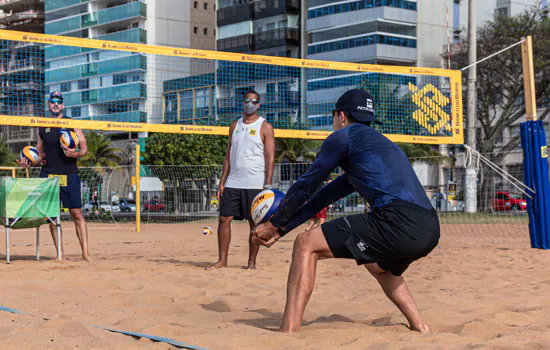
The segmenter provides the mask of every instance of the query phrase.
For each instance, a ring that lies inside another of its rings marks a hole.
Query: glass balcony
[[[79,16],[69,18],[53,22],[49,22],[45,24],[45,34],[55,34],[81,29],[81,17]]]
[[[46,12],[55,10],[66,7],[72,6],[81,3],[88,2],[88,0],[48,0],[44,2]]]
[[[68,56],[79,54],[82,52],[82,48],[78,47],[64,46],[60,46],[54,45],[56,46],[49,46],[45,48],[45,60],[51,60],[59,57]]]
[[[147,123],[147,113],[143,111],[128,111],[130,112],[125,112],[113,114],[97,116],[92,116],[91,119],[98,121],[109,121],[124,122],[143,123]]]
[[[45,23],[45,34],[55,34],[77,30],[96,25],[121,21],[127,19],[141,16],[146,18],[147,12],[147,4],[140,2],[134,2],[101,10],[96,12],[73,17],[67,19]]]
[[[146,57],[142,55],[133,55],[105,61],[101,61],[94,63],[63,68],[45,71],[45,80],[47,84],[56,83],[54,82],[75,80],[86,77],[113,73],[137,69],[146,69],[147,65]]]
[[[128,84],[92,90],[72,92],[63,93],[65,107],[67,107],[92,103],[97,103],[133,99],[145,99],[147,95],[145,83],[137,82]]]
[[[99,37],[99,39],[106,40],[123,42],[134,43],[147,43],[147,31],[141,28],[135,28],[133,29],[127,30],[106,34]]]
[[[124,20],[125,19],[142,16],[143,17],[147,17],[147,4],[140,2],[133,2],[130,3],[102,10],[95,13],[97,20],[97,24],[101,24]]]
[[[130,99],[141,99],[146,98],[146,84],[138,82],[137,83],[125,84],[125,85],[109,87],[110,88],[99,89],[98,102],[115,101]]]
[[[146,56],[142,55],[132,55],[128,56],[119,58],[106,61],[98,62],[99,74],[103,75],[104,74],[115,73],[123,71],[133,70],[138,69],[147,69],[147,61]]]

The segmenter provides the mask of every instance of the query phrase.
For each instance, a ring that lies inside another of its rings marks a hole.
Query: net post
[[[524,81],[524,93],[525,99],[526,113],[526,117],[527,121],[534,121],[537,119],[536,100],[535,90],[534,69],[533,61],[532,40],[532,36],[527,36],[526,41],[525,39],[521,45],[522,51],[522,61]]]
[[[141,206],[140,200],[141,196],[140,191],[140,145],[136,144],[135,162],[136,174],[136,228],[136,232],[140,232],[141,226],[141,214],[140,210]]]

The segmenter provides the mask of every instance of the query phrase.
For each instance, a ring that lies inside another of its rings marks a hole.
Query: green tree
[[[198,188],[202,190],[207,199],[212,193],[212,180],[214,176],[220,178],[227,145],[228,136],[190,134],[186,135],[155,133],[148,138],[143,164],[163,166],[165,167],[151,167],[151,172],[157,177],[164,181],[193,181]],[[182,189],[176,186],[174,196],[176,202],[183,197]],[[208,200],[203,209],[207,210],[209,205]],[[188,166],[185,171],[181,171],[181,166]]]
[[[4,139],[0,137],[0,165],[3,166],[17,166],[16,160],[17,156],[9,151],[9,148],[7,144]]]
[[[442,164],[447,162],[450,160],[449,157],[443,155],[434,148],[434,146],[426,144],[419,144],[401,143],[396,144],[401,148],[409,160],[411,164],[417,162],[424,162],[432,164]]]
[[[276,140],[276,145],[275,160],[278,162],[286,161],[290,163],[296,163],[300,159],[306,161],[314,161],[317,155],[315,151],[323,142],[308,139],[286,138],[280,138]]]
[[[112,146],[110,137],[100,133],[88,132],[85,134],[88,150],[86,157],[79,158],[78,163],[79,167],[94,167],[98,168],[119,166],[121,160],[120,155],[123,150]]]
[[[477,65],[476,90],[477,107],[476,116],[478,128],[477,133],[477,150],[494,163],[501,164],[507,154],[517,149],[521,142],[519,133],[509,138],[502,138],[504,130],[523,118],[525,113],[523,71],[521,48],[517,46],[501,53]],[[550,48],[550,19],[546,11],[538,7],[534,7],[514,16],[498,16],[477,30],[477,57],[481,59],[501,50],[517,42],[520,38],[531,35],[533,39],[533,55],[535,78],[536,99],[539,119],[544,120],[550,112]],[[493,193],[495,173],[490,167],[483,167],[482,182],[477,195]],[[468,66],[468,43],[464,42],[460,45],[463,49],[452,56],[458,67]],[[481,209],[491,210],[490,196],[486,196],[478,203]],[[464,97],[466,96],[467,74],[463,74]]]
[[[91,172],[86,172],[82,174],[82,180],[90,183],[90,188],[97,189],[101,181],[101,177],[105,174],[105,168],[110,168],[119,166],[121,160],[120,155],[122,151],[118,148],[112,146],[110,137],[101,133],[87,132],[85,135],[88,151],[87,155],[78,159],[78,167],[91,167],[95,169]]]

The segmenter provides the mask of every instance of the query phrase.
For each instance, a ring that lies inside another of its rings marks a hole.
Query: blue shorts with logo
[[[63,207],[69,209],[78,209],[82,208],[81,193],[81,181],[77,173],[69,174],[50,174],[41,170],[40,177],[45,178],[56,176],[60,176],[60,197]],[[66,178],[66,185],[64,182]]]

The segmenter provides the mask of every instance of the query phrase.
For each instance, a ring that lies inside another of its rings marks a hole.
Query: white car
[[[99,207],[104,210],[107,211],[111,211],[112,213],[116,213],[120,212],[120,207],[117,205],[111,205],[106,201],[99,201]],[[90,201],[83,206],[83,210],[87,212],[91,212],[93,209],[93,203],[94,202]]]

